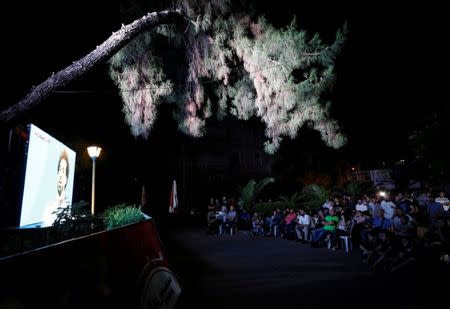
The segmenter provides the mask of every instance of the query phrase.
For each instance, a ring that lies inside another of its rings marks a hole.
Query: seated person
[[[335,237],[334,236],[336,242],[340,237],[341,236],[350,236],[351,231],[353,223],[352,219],[344,215],[342,215],[339,221],[335,230],[334,229]],[[334,241],[331,245],[336,248],[336,244]]]
[[[232,205],[231,204],[230,209],[226,215],[226,221],[232,222],[236,221],[237,217],[237,213],[234,206]]]
[[[366,240],[361,242],[360,247],[362,255],[362,260],[367,263],[374,253],[375,248],[378,246],[377,238],[378,234],[378,232],[374,230],[371,230],[373,231],[368,232]]]
[[[335,210],[330,208],[329,215],[327,215],[322,223],[325,226],[322,228],[320,228],[313,231],[313,239],[311,245],[314,247],[318,246],[319,242],[320,241],[328,236],[330,236],[330,243],[334,243],[335,241],[335,235],[334,231],[339,221],[339,217],[335,215]]]
[[[239,229],[248,230],[250,230],[252,227],[252,219],[249,213],[244,209],[243,209],[242,213],[239,215],[238,226]]]
[[[407,216],[405,215],[400,215],[399,218],[400,221],[395,223],[394,228],[394,233],[396,236],[403,237],[410,237],[414,236],[415,226],[409,222]]]
[[[264,236],[263,223],[263,222],[258,213],[256,212],[255,212],[252,218],[252,232],[254,235],[263,236]]]
[[[297,214],[296,214],[294,209],[293,208],[289,210],[289,212],[284,219],[283,230],[282,228],[283,237],[286,238],[291,238],[293,235],[295,228],[296,221],[295,223],[295,221],[297,217]]]
[[[207,225],[209,226],[211,222],[211,221],[215,219],[216,210],[216,206],[212,197],[210,200],[210,201],[207,206]]]
[[[392,236],[390,232],[383,230],[381,230],[378,234],[376,245],[368,261],[369,265],[375,268],[384,268],[387,264],[386,265],[387,260],[392,256],[393,251]]]
[[[302,209],[299,210],[299,214],[297,217],[297,223],[295,228],[298,239],[304,242],[308,241],[309,234],[311,227],[313,223],[311,218],[308,214],[304,213],[306,212]]]
[[[223,224],[226,220],[227,213],[227,209],[226,206],[222,206],[220,211],[216,214],[216,219],[223,222]]]
[[[208,229],[209,233],[216,232],[220,231],[220,228],[223,227],[226,221],[227,217],[227,210],[226,206],[222,206],[221,210],[216,214],[215,220],[213,220],[210,224],[210,228]]]
[[[225,229],[229,230],[235,226],[236,226],[237,218],[237,213],[234,206],[232,204],[230,207],[230,210],[226,213],[225,218],[224,225]]]

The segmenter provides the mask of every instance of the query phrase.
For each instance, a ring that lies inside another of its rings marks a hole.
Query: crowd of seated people
[[[219,233],[221,231],[229,231],[237,226],[238,213],[236,209],[236,204],[234,199],[228,199],[224,196],[221,203],[218,202],[218,199],[214,200],[212,197],[208,205],[207,220],[208,229],[207,232],[209,234]]]
[[[269,215],[263,216],[256,212],[249,213],[245,210],[236,211],[236,205],[233,199],[222,205],[219,211],[215,208],[213,217],[208,214],[209,233],[218,233],[220,225],[227,231],[234,226],[243,230],[249,230],[253,235],[265,237],[279,236],[289,240],[293,240],[309,244],[313,247],[327,247],[331,252],[341,248],[340,236],[350,236],[353,246],[360,249],[363,261],[375,269],[383,269],[396,270],[415,260],[418,249],[428,245],[437,245],[441,253],[450,254],[450,218],[449,213],[450,203],[444,192],[436,194],[424,193],[406,195],[402,193],[396,193],[392,199],[390,195],[382,196],[377,195],[371,196],[364,195],[355,200],[350,196],[330,197],[317,209],[307,210],[302,208],[296,209],[276,209]]]

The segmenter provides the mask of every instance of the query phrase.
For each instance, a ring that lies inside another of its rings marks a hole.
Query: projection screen
[[[29,126],[29,136],[28,147],[26,157],[26,167],[20,218],[20,227],[44,227],[52,225],[58,214],[59,213],[70,208],[72,201],[76,153],[65,145],[31,123]]]

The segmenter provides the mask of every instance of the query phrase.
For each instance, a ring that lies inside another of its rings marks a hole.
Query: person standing
[[[210,226],[211,222],[211,221],[215,219],[216,207],[215,203],[213,198],[211,198],[207,206],[207,223],[208,227]]]

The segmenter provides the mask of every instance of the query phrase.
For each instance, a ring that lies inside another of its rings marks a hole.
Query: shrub
[[[314,210],[320,208],[322,205],[326,200],[330,193],[330,191],[321,186],[315,184],[311,184],[306,186],[302,189],[300,197],[303,202],[303,207],[307,210]]]
[[[255,204],[254,211],[258,213],[261,217],[271,216],[274,210],[278,208],[282,209],[282,204],[280,201],[276,201],[274,202],[269,202],[259,203]]]
[[[279,201],[281,204],[281,209],[288,209],[286,208],[293,209],[297,209],[299,206],[302,196],[297,192],[296,192],[290,196],[283,195],[278,198],[280,199]]]
[[[242,188],[240,190],[239,206],[249,211],[252,210],[255,203],[256,198],[267,185],[275,182],[275,178],[267,177],[258,182],[252,179]]]
[[[64,208],[57,213],[57,217],[53,225],[56,239],[47,239],[47,241],[51,242],[64,240],[82,236],[101,230],[103,227],[101,223],[96,217],[91,215],[89,205],[90,204],[82,200],[77,203],[72,204],[71,207]]]
[[[346,185],[345,187],[346,193],[351,195],[353,199],[357,200],[357,199],[361,198],[364,194],[366,194],[370,195],[375,193],[373,186],[371,182],[353,181],[349,181]]]
[[[144,216],[141,211],[140,207],[133,205],[121,204],[112,207],[106,210],[103,215],[103,219],[107,230],[144,220]]]

